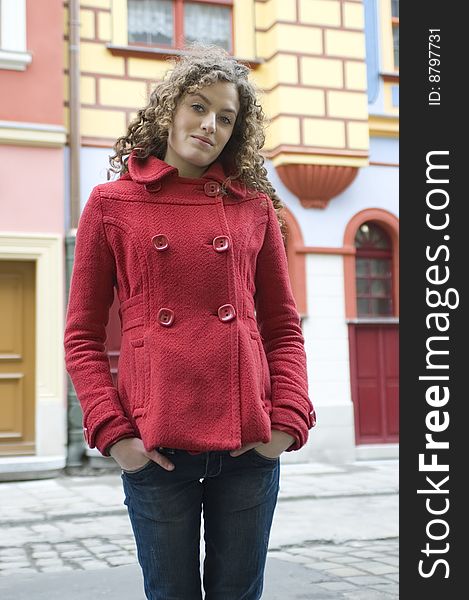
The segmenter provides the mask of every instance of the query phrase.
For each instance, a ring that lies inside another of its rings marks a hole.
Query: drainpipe
[[[80,77],[79,56],[80,34],[80,0],[69,0],[68,4],[69,26],[69,169],[70,177],[69,200],[69,223],[65,242],[66,264],[66,280],[67,302],[74,259],[76,232],[80,215],[80,154],[81,150],[80,127]],[[83,456],[86,449],[82,432],[82,411],[70,379],[67,375],[67,428],[68,432],[67,455],[67,467],[79,466],[83,465]]]
[[[69,93],[69,108],[70,130],[69,134],[70,154],[70,227],[76,229],[79,220],[80,212],[80,152],[81,148],[80,129],[80,71],[79,60],[80,38],[80,0],[69,0]]]

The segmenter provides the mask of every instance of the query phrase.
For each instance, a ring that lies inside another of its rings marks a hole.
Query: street
[[[398,598],[398,462],[394,460],[364,461],[338,466],[317,463],[281,465],[280,493],[270,538],[263,600],[320,600],[325,599],[376,600]],[[64,474],[54,479],[0,483],[0,597],[4,600],[81,600],[89,597],[144,600],[142,579],[121,485],[120,470],[92,474]],[[201,570],[205,550],[201,542]]]

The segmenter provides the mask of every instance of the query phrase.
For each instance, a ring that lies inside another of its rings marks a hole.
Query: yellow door
[[[35,454],[35,278],[35,261],[0,261],[0,456]]]

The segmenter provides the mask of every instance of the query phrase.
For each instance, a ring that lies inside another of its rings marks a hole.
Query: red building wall
[[[26,0],[26,23],[27,49],[32,55],[32,61],[25,71],[0,70],[0,86],[2,90],[0,97],[0,120],[28,122],[60,125],[64,124],[63,95],[63,18],[64,10],[62,0],[50,0],[44,1]]]

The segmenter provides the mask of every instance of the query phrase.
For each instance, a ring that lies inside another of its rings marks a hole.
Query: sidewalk
[[[271,534],[263,600],[308,600],[337,599],[376,600],[398,598],[398,461],[363,461],[344,466],[317,464],[282,464],[280,492]],[[65,475],[55,479],[5,483],[0,483],[0,597],[4,600],[64,600],[88,600],[90,593],[101,598],[144,600],[141,573],[136,561],[135,546],[123,498],[120,470],[91,476]],[[201,543],[201,562],[205,552]]]

